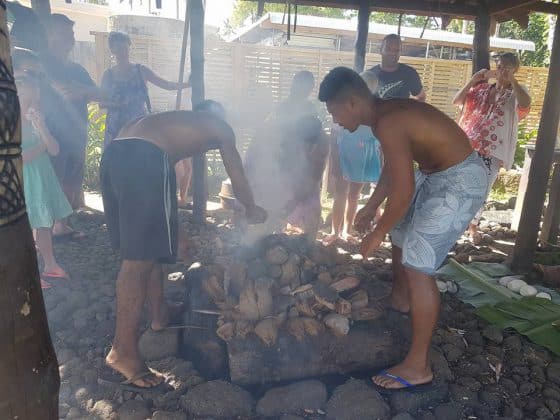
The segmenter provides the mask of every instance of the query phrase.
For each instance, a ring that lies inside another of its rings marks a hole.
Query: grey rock
[[[401,413],[400,413],[391,418],[391,420],[414,420],[414,417],[407,412],[403,412]]]
[[[117,412],[119,420],[145,420],[151,417],[151,412],[148,408],[147,404],[143,401],[134,400],[130,400],[123,403]]]
[[[108,400],[104,399],[96,402],[91,410],[91,414],[96,419],[116,419],[117,415],[114,409],[113,402]]]
[[[544,388],[542,393],[543,397],[544,397],[560,401],[560,391],[551,387],[553,386],[549,383],[544,385]]]
[[[465,334],[465,338],[470,346],[483,346],[484,344],[484,340],[481,334],[477,331],[470,331]]]
[[[483,329],[482,334],[484,337],[497,344],[498,344],[502,343],[503,339],[503,335],[502,330],[500,327],[493,325],[488,325]]]
[[[506,391],[510,394],[515,394],[513,393],[517,392],[518,388],[516,383],[510,379],[506,378],[501,378],[499,383],[505,391]]]
[[[557,363],[553,363],[549,364],[546,371],[548,380],[558,385],[560,385],[560,363],[556,362]]]
[[[157,410],[159,411],[154,412],[151,420],[187,420],[187,415],[183,413],[172,412],[168,411],[161,411]]]
[[[452,344],[443,344],[442,348],[445,354],[446,359],[450,362],[456,362],[464,353],[464,347],[458,347]]]
[[[437,420],[460,420],[462,417],[462,410],[461,406],[455,403],[447,403],[437,406],[434,410],[434,414]]]
[[[506,337],[503,342],[503,347],[507,350],[511,351],[512,350],[520,351],[522,348],[522,343],[521,338],[517,335],[513,335]]]
[[[473,392],[477,392],[482,388],[482,384],[474,378],[470,377],[462,377],[457,380],[457,383],[463,386],[468,389],[468,390]]]
[[[495,393],[486,391],[487,390],[484,390],[479,392],[479,397],[480,401],[486,404],[493,412],[497,412],[500,408],[502,404],[502,400],[501,396]]]
[[[393,408],[397,410],[403,410],[410,413],[414,413],[419,410],[432,406],[446,399],[449,391],[448,385],[444,383],[438,384],[434,382],[431,386],[427,387],[425,391],[422,389],[415,389],[410,392],[405,390],[392,394],[390,398],[390,403]]]
[[[544,407],[541,407],[537,409],[535,413],[538,417],[539,418],[546,419],[550,419],[554,418],[554,416],[548,408]]]
[[[179,329],[168,329],[156,332],[149,328],[141,335],[139,342],[139,349],[140,353],[144,359],[150,361],[163,359],[169,356],[172,356],[177,354],[179,346]]]
[[[546,405],[553,415],[556,415],[560,413],[560,402],[556,400],[552,399],[547,399],[545,402]]]
[[[240,416],[252,416],[255,402],[250,393],[240,387],[223,381],[218,380],[201,384],[189,390],[186,395],[182,397],[182,405],[189,413],[197,417],[206,417],[229,418]]]
[[[474,392],[463,386],[455,384],[451,384],[450,387],[450,393],[453,400],[459,403],[464,404],[470,403],[478,401],[478,393]]]
[[[519,394],[524,396],[532,394],[535,390],[536,389],[534,384],[530,382],[525,382],[521,384],[519,388]]]
[[[388,419],[390,414],[390,410],[388,405],[384,401],[380,394],[371,387],[367,385],[365,381],[352,379],[337,388],[336,388],[328,402],[326,408],[326,413],[327,419],[338,420],[373,419]]]
[[[72,420],[77,419],[83,419],[84,417],[79,409],[75,407],[71,407],[73,408],[70,408],[66,416],[66,419]],[[111,417],[107,417],[107,419],[111,419]],[[95,416],[94,413],[93,416]],[[94,419],[96,418],[94,417],[93,417]]]
[[[288,414],[289,415],[284,415],[279,418],[279,420],[304,420],[304,418],[296,415],[292,415]]]
[[[305,409],[322,409],[325,405],[327,401],[327,391],[325,386],[322,382],[315,380],[309,380],[295,383],[284,387],[279,387],[269,390],[257,404],[256,410],[259,415],[272,417],[288,413],[296,413]]]
[[[513,406],[515,405],[510,405],[506,407],[505,406],[504,413],[503,413],[506,417],[510,418],[514,420],[522,420],[523,418],[523,412],[520,408]]]
[[[450,368],[447,360],[443,354],[437,351],[432,350],[430,353],[430,357],[435,379],[438,381],[449,382],[453,380],[454,376]]]

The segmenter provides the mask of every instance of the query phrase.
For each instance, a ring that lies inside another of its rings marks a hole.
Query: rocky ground
[[[269,389],[244,389],[222,380],[208,381],[199,374],[191,362],[179,357],[180,330],[169,330],[156,336],[149,333],[142,338],[142,350],[151,361],[150,366],[166,374],[168,387],[165,391],[136,393],[99,385],[98,379],[104,372],[103,358],[108,350],[113,332],[115,315],[115,280],[119,265],[118,257],[111,250],[102,215],[92,212],[84,212],[75,216],[74,225],[88,234],[87,238],[76,242],[58,243],[56,248],[60,261],[72,277],[71,281],[53,280],[53,288],[44,292],[52,337],[60,365],[61,382],[60,397],[60,417],[68,419],[176,419],[199,418],[364,419],[516,419],[554,418],[560,416],[560,359],[514,333],[504,333],[475,317],[472,308],[447,295],[443,297],[441,318],[433,342],[432,360],[437,379],[432,387],[424,392],[398,392],[391,395],[381,395],[366,382],[369,372],[358,374],[356,378],[338,378],[336,383],[324,379],[303,381]],[[235,246],[232,232],[218,217],[206,228],[197,228],[189,223],[187,213],[182,213],[182,219],[198,252],[194,259],[203,263]],[[184,280],[166,281],[166,295],[176,300],[184,294]],[[390,253],[385,249],[378,253],[374,261],[381,269],[390,270]],[[487,254],[489,250],[464,243],[459,250],[463,255]],[[487,226],[487,232],[506,238],[511,234],[497,226]],[[185,271],[184,264],[168,268],[170,272]]]

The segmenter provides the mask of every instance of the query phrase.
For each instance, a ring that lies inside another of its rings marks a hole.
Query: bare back
[[[410,99],[395,99],[382,102],[377,102],[375,106],[377,121],[374,131],[378,137],[383,149],[388,142],[401,142],[400,147],[409,149],[412,159],[418,163],[421,170],[426,173],[442,171],[463,161],[472,153],[472,149],[465,133],[452,119],[431,105]]]
[[[170,111],[148,115],[131,122],[120,131],[118,138],[138,138],[151,142],[166,152],[172,161],[176,162],[184,158],[205,152],[212,149],[222,149],[225,143],[235,142],[235,137],[232,129],[227,123],[212,114],[205,112],[179,111]]]

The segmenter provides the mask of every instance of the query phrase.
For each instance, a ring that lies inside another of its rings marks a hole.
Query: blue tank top
[[[361,125],[352,133],[347,130],[342,130],[337,139],[337,144],[339,149],[340,165],[343,177],[347,180],[353,182],[378,182],[381,172],[381,153],[379,141],[374,135],[370,127]]]

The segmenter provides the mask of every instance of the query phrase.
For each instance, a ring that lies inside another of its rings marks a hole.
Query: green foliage
[[[498,35],[501,37],[524,40],[535,42],[535,52],[525,51],[520,54],[521,64],[527,66],[531,66],[542,67],[548,65],[549,59],[548,43],[547,45],[549,28],[548,15],[536,13],[529,14],[529,24],[527,29],[523,29],[515,21],[510,21],[500,24]]]
[[[103,149],[105,130],[106,113],[100,111],[99,107],[96,105],[89,105],[88,110],[88,117],[89,121],[88,132],[88,142],[86,152],[86,161],[84,177],[84,187],[89,190],[99,190],[99,166]]]
[[[520,123],[518,129],[518,140],[514,157],[514,165],[521,167],[523,166],[525,155],[525,146],[531,142],[534,142],[536,138],[539,130],[535,128],[531,130],[527,128],[526,124]]]
[[[398,25],[399,19],[399,14],[394,13],[380,12],[372,12],[370,16],[370,22],[380,23],[381,24]],[[411,27],[425,27],[427,16],[403,15],[401,23],[402,26]],[[427,29],[433,29],[437,28],[437,25],[433,18],[429,17],[428,20]]]
[[[231,16],[226,23],[226,26],[233,30],[242,26],[249,16],[252,22],[257,20],[257,1],[247,1],[237,0]],[[356,12],[337,8],[306,6],[298,6],[298,14],[324,17],[339,18],[344,18],[348,19],[356,14]],[[284,4],[275,4],[265,3],[264,9],[264,13],[271,12],[276,12],[283,13],[285,9]],[[294,10],[292,6],[292,14]]]

